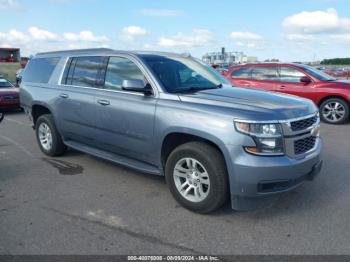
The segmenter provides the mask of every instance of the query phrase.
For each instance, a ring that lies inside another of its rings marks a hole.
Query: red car
[[[19,90],[19,89],[13,86],[9,81],[4,78],[0,78],[0,111],[11,109],[20,109]]]
[[[346,122],[349,117],[350,87],[350,81],[343,81],[337,80],[321,71],[309,66],[301,64],[264,63],[260,64],[246,64],[231,67],[225,77],[236,86],[250,88],[279,92],[295,95],[311,99],[315,104],[319,106],[321,119],[325,122],[333,124],[340,124]]]

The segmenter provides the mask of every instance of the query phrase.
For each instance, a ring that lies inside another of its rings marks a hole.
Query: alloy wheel
[[[181,195],[187,200],[193,202],[200,202],[204,200],[208,196],[210,189],[210,180],[207,171],[203,165],[197,160],[193,158],[181,158],[176,164],[173,172],[173,176],[176,188]]]
[[[345,111],[345,106],[338,102],[329,102],[322,108],[322,112],[321,112],[324,118],[328,120],[330,122],[337,122],[341,121],[344,117],[346,112]]]
[[[48,151],[51,150],[52,146],[52,133],[50,127],[44,122],[39,125],[39,131],[38,129],[39,140],[41,145],[44,149]]]

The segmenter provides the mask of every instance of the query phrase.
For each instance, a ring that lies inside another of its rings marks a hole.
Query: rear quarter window
[[[24,82],[44,83],[48,83],[49,80],[54,70],[60,59],[59,57],[54,57],[52,58],[37,58],[31,59],[26,68],[23,75],[22,80]]]

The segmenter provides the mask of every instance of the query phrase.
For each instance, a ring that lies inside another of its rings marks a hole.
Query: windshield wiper
[[[214,89],[222,88],[224,86],[221,83],[220,84],[213,86],[209,87],[205,87],[193,86],[187,88],[176,90],[175,93],[180,93],[195,92],[207,90]]]

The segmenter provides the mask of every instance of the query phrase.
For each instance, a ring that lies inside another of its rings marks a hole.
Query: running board
[[[64,144],[78,151],[80,151],[94,156],[100,158],[110,161],[114,163],[134,169],[144,173],[154,174],[157,175],[161,175],[161,174],[160,170],[156,167],[149,164],[132,159],[122,156],[109,152],[108,152],[98,149],[73,141],[69,140],[70,141],[64,141]]]

